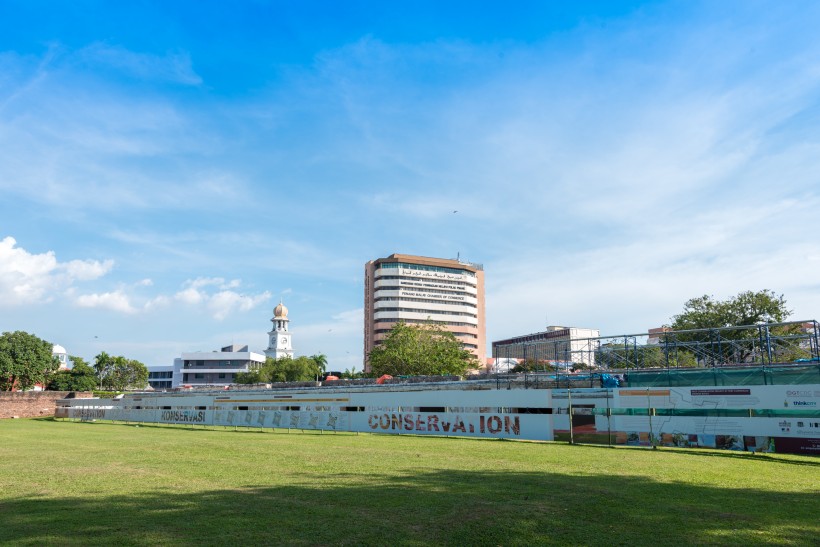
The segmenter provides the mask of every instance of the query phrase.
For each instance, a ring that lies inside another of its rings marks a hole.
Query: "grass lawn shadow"
[[[820,536],[818,492],[776,493],[754,488],[728,489],[681,483],[670,483],[605,473],[586,475],[517,472],[421,471],[388,476],[334,475],[334,481],[317,483],[307,471],[288,486],[207,490],[194,494],[178,492],[159,486],[152,490],[131,495],[93,495],[74,497],[27,497],[0,501],[1,543],[25,545],[226,545],[284,544],[289,545],[482,545],[547,544],[584,545],[729,544],[770,543],[810,545]]]

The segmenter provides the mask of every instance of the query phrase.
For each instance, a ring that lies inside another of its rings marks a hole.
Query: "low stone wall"
[[[27,392],[0,392],[0,419],[18,417],[36,417],[53,416],[55,412],[56,401],[67,397],[73,393],[75,398],[90,398],[94,395],[90,392],[44,391],[29,391]]]

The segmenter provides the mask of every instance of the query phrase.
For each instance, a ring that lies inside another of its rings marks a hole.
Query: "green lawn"
[[[243,431],[40,420],[0,420],[0,544],[119,545],[249,545],[272,544],[327,545],[349,544],[426,545],[596,544],[601,545],[744,544],[817,545],[820,540],[820,459],[809,457],[663,449],[623,448],[424,437]]]

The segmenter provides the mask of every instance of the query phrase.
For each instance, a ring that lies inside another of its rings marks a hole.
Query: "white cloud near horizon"
[[[68,296],[75,305],[82,308],[97,308],[127,314],[149,311],[167,306],[171,301],[167,296],[158,295],[147,298],[127,291],[154,286],[151,279],[143,279],[129,286],[103,292],[79,293],[77,283],[97,280],[108,274],[113,268],[114,260],[73,260],[66,262],[59,262],[53,250],[35,255],[18,246],[16,240],[9,235],[0,240],[0,305],[13,306],[50,302],[56,298]],[[176,301],[190,305],[202,304],[213,318],[222,321],[232,313],[246,312],[269,300],[271,296],[269,291],[251,295],[235,292],[242,284],[240,279],[209,278],[201,277],[183,282],[183,289],[174,296]]]
[[[98,308],[128,314],[137,313],[138,310],[131,305],[130,298],[121,290],[117,290],[111,292],[77,295],[74,301],[77,306],[87,308]]]
[[[66,262],[58,262],[54,251],[36,254],[19,247],[14,237],[6,236],[0,242],[0,306],[15,306],[49,301],[63,291],[72,287],[76,282],[91,281],[99,278],[110,272],[114,264],[113,260],[73,260]]]
[[[253,295],[242,294],[233,290],[241,287],[241,280],[235,279],[227,281],[221,277],[211,278],[200,277],[200,278],[186,280],[183,284],[183,289],[175,294],[175,300],[190,305],[204,305],[214,319],[221,321],[234,312],[245,312],[253,309],[271,299],[271,293],[267,291]],[[210,287],[215,287],[216,291],[210,293],[206,290]]]
[[[230,289],[241,287],[241,281],[235,280],[226,283],[220,278],[202,278],[188,281],[183,284],[183,288],[171,297],[161,294],[150,297],[134,294],[128,294],[124,287],[114,291],[74,295],[74,304],[86,308],[98,308],[128,314],[145,313],[168,307],[174,302],[188,306],[201,308],[217,321],[222,321],[233,314],[247,312],[270,300],[272,294],[268,291],[256,294],[244,294]],[[135,286],[146,286],[139,283]],[[214,290],[208,290],[215,286]]]

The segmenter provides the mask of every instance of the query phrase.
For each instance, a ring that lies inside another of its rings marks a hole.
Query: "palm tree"
[[[315,354],[310,357],[314,362],[321,373],[323,373],[326,371],[327,363],[328,363],[326,355],[319,353],[321,354]]]

